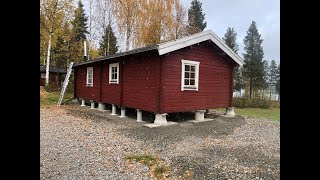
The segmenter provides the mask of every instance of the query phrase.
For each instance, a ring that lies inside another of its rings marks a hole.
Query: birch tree
[[[135,31],[135,21],[138,15],[139,5],[140,1],[134,0],[115,0],[114,3],[114,13],[117,20],[116,22],[117,24],[118,30],[121,35],[125,37],[126,51],[129,50],[130,46],[130,40],[132,40],[132,36]]]
[[[181,4],[180,3],[179,1],[175,1],[174,6],[173,20],[174,32],[174,37],[172,38],[176,39],[180,38],[186,35],[187,35],[186,16],[186,11],[185,7]]]
[[[100,31],[99,31],[101,36],[99,41],[104,43],[101,48],[101,43],[100,44],[100,46],[99,50],[100,54],[105,56],[109,54],[115,53],[117,50],[114,52],[110,53],[111,46],[116,48],[116,44],[111,44],[114,42],[109,42],[113,39],[116,39],[112,31],[113,22],[112,20],[114,16],[114,1],[110,0],[98,0],[96,6],[97,4],[97,16],[96,21],[99,26]]]
[[[65,14],[64,9],[73,1],[53,0],[41,0],[40,3],[40,14],[42,18],[40,20],[40,26],[41,26],[43,30],[42,32],[43,34],[47,33],[49,35],[48,40],[47,56],[46,65],[46,82],[45,80],[46,87],[49,83],[49,76],[50,58],[51,46],[53,36],[55,32],[59,27],[63,20]]]

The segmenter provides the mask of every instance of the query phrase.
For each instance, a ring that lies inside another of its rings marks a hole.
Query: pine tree
[[[268,69],[268,83],[270,87],[270,100],[272,95],[272,90],[271,88],[276,85],[277,77],[278,66],[277,65],[275,61],[273,60],[272,60],[270,65]]]
[[[114,34],[113,30],[110,24],[109,23],[105,30],[101,40],[99,44],[100,44],[100,46],[99,51],[101,56],[104,56],[114,54],[118,51],[117,40],[117,39]]]
[[[67,66],[68,53],[68,49],[66,41],[59,35],[57,39],[56,45],[55,46],[52,50],[53,55],[54,59],[52,60],[54,60],[53,64],[58,67],[67,69],[66,68]]]
[[[265,82],[264,75],[265,74],[264,69],[263,57],[264,55],[263,49],[261,45],[263,41],[261,38],[261,36],[258,31],[255,21],[252,21],[252,22],[247,31],[247,35],[244,40],[245,45],[244,49],[246,53],[243,54],[244,57],[243,74],[249,83],[249,97],[252,98],[252,92],[260,89],[263,88],[264,82]]]
[[[207,23],[205,21],[204,23],[205,15],[202,11],[202,3],[197,0],[193,0],[191,3],[191,6],[188,11],[188,30],[189,34],[192,34],[203,31],[206,27]]]
[[[280,63],[278,67],[277,66],[277,71],[276,82],[275,87],[276,91],[279,95],[278,101],[279,99],[280,101]]]
[[[234,28],[232,28],[228,27],[227,31],[222,38],[227,45],[236,53],[237,53],[239,49],[236,40],[237,33],[235,32]],[[244,83],[242,77],[242,72],[240,72],[240,69],[237,65],[234,69],[234,74],[233,72],[234,78],[234,90],[236,91],[240,91],[241,94],[241,89],[245,88],[244,87]]]
[[[232,28],[228,27],[227,31],[222,38],[224,40],[225,44],[226,44],[236,53],[237,53],[239,49],[238,47],[239,47],[236,41],[237,37],[236,39],[237,34],[234,29],[235,28]]]
[[[78,7],[75,11],[75,16],[73,21],[72,22],[74,34],[75,41],[86,40],[86,34],[90,33],[87,30],[87,24],[88,18],[85,14],[83,6],[84,6],[80,0],[78,3]]]
[[[75,13],[73,21],[71,22],[73,26],[72,33],[72,37],[70,43],[70,49],[71,57],[73,62],[77,62],[83,60],[84,52],[84,42],[86,39],[86,34],[88,34],[87,27],[87,23],[88,19],[85,14],[82,2],[80,1],[79,0],[77,10],[76,8]]]
[[[241,91],[245,86],[245,82],[243,80],[242,72],[242,68],[240,67],[236,67],[234,70],[234,90],[236,91],[240,91],[240,97],[241,95]]]

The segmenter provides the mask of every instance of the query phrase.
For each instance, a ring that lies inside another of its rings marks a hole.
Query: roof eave
[[[189,36],[173,41],[172,41],[165,43],[159,44],[158,48],[159,54],[160,55],[162,55],[179,49],[195,44],[205,41],[210,39],[212,41],[228,55],[239,65],[241,66],[243,65],[243,61],[241,57],[235,53],[212,31],[208,30],[209,31],[202,32]]]

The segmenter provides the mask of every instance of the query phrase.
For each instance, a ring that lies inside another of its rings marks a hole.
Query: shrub
[[[280,103],[276,101],[272,101],[268,99],[255,98],[249,99],[251,98],[234,97],[233,100],[233,106],[239,108],[269,108],[273,107],[277,108],[280,107]]]

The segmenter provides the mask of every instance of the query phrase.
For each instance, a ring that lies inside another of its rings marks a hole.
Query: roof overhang
[[[242,66],[243,62],[242,58],[238,55],[225,44],[222,39],[221,39],[212,31],[210,30],[198,33],[173,41],[162,43],[158,45],[158,49],[159,55],[161,55],[180,49],[199,43],[207,40],[211,40],[214,43],[220,48],[230,57],[239,65]]]
[[[159,54],[160,55],[161,55],[181,49],[195,44],[209,40],[210,40],[215,44],[225,53],[233,60],[239,65],[242,66],[243,62],[242,58],[238,55],[223,42],[223,40],[218,37],[213,31],[210,30],[198,33],[185,37],[172,41],[166,42],[159,44],[149,46],[135,49],[124,52],[122,52],[107,56],[97,58],[93,60],[88,61],[84,61],[76,63],[73,67],[79,66],[106,60],[125,56],[139,53],[153,50],[157,50]]]

